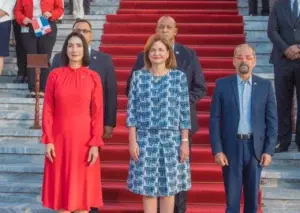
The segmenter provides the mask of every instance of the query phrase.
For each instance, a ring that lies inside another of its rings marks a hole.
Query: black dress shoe
[[[262,11],[261,16],[269,16],[269,12],[263,12]]]
[[[15,83],[28,83],[28,80],[27,76],[17,76],[17,78],[12,82]]]
[[[15,80],[14,79],[13,83],[24,83],[24,77],[22,76],[17,76]]]
[[[284,148],[278,147],[275,149],[275,153],[288,152],[288,148]]]
[[[249,16],[257,16],[257,14],[255,13],[249,13]]]

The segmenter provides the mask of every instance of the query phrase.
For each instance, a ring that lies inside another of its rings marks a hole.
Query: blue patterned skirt
[[[191,187],[191,180],[189,160],[186,160],[182,165],[180,162],[180,152],[181,136],[180,131],[170,130],[158,130],[154,129],[148,130],[143,130],[139,129],[137,132],[137,142],[139,146],[139,161],[135,162],[132,158],[130,161],[129,172],[127,183],[129,190],[134,193],[147,196],[159,197],[162,196],[172,196],[182,191],[188,191]]]

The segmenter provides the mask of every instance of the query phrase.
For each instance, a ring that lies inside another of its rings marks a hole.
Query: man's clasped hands
[[[293,45],[287,48],[284,53],[288,59],[293,60],[300,59],[300,49],[298,45],[296,44],[294,45]]]

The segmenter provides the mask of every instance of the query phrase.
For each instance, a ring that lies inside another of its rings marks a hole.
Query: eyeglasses
[[[173,29],[173,27],[168,25],[159,25],[157,28],[161,30],[165,29],[166,27],[168,31],[169,30]]]
[[[244,60],[249,61],[251,61],[256,57],[252,56],[245,56],[247,57],[239,56],[235,56],[234,58],[240,61]]]
[[[85,34],[91,33],[91,31],[86,29],[74,29],[73,31],[78,33],[82,33],[81,32]]]

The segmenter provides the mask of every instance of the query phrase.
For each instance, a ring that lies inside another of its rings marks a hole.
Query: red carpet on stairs
[[[176,0],[121,0],[119,9],[116,15],[107,15],[101,42],[100,50],[112,55],[116,69],[118,85],[118,111],[117,126],[112,139],[107,141],[101,152],[103,187],[105,206],[101,209],[101,213],[143,213],[141,197],[129,192],[126,187],[126,180],[128,172],[129,159],[128,146],[128,132],[125,125],[127,101],[125,94],[126,82],[136,59],[137,54],[141,51],[148,37],[155,32],[156,22],[161,15],[170,15],[174,17],[178,24],[179,31],[176,41],[192,48],[196,51],[203,69],[208,89],[207,97],[203,98],[197,105],[198,117],[200,129],[193,137],[192,162],[192,188],[189,193],[187,213],[222,213],[225,209],[225,196],[222,178],[221,170],[214,162],[209,143],[209,133],[208,128],[210,103],[216,79],[234,73],[232,62],[233,49],[237,45],[245,41],[243,23],[243,18],[238,15],[237,0],[196,0],[192,1]]]

